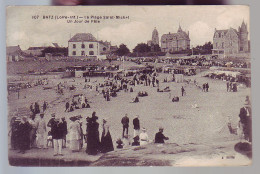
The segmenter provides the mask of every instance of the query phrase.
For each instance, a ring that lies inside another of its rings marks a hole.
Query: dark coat
[[[239,114],[241,125],[242,123],[242,127],[245,139],[250,141],[251,143],[252,139],[252,124],[251,113],[251,109],[249,106],[246,111],[246,109],[247,108],[243,107],[240,110],[240,114]],[[247,111],[248,109],[249,115],[250,116],[247,116]]]
[[[113,144],[110,132],[108,131],[107,135],[105,137],[104,132],[104,130],[102,133],[100,147],[101,152],[104,153],[109,152],[114,150]]]
[[[126,116],[122,118],[121,123],[122,123],[124,127],[129,127],[129,118]]]
[[[30,148],[30,132],[32,128],[30,124],[27,122],[23,123],[20,123],[18,126],[17,134],[18,142],[18,148],[21,150],[26,150]]]
[[[155,139],[155,143],[164,143],[164,140],[168,140],[168,138],[167,136],[166,138],[162,132],[158,132],[157,134],[156,132]]]
[[[240,120],[242,124],[246,124],[247,120],[247,112],[245,108],[243,106],[240,110],[240,115],[239,113]]]
[[[64,134],[64,132],[63,132],[61,123],[57,122],[54,122],[52,126],[51,133],[53,139],[62,139]]]
[[[133,119],[133,123],[134,127],[135,130],[139,130],[140,128],[140,123],[138,118],[134,118],[136,119]]]
[[[54,123],[54,118],[51,118],[48,123],[47,126],[51,128],[52,128],[52,127]]]
[[[97,154],[98,151],[100,147],[99,134],[99,123],[95,122],[97,121],[92,121],[92,120],[91,118],[87,124],[87,131],[86,129],[87,135],[87,144],[86,153],[87,153],[91,155],[93,155]]]
[[[63,134],[63,136],[67,135],[67,123],[68,122],[64,121],[60,123],[60,129],[62,130]]]

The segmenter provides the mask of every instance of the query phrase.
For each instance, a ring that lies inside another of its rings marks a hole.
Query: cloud
[[[110,41],[114,44],[118,45],[122,43],[126,44],[127,45],[129,49],[133,49],[138,43],[145,42],[150,38],[151,38],[151,34],[152,32],[151,28],[146,25],[145,23],[135,21],[129,23],[120,25],[117,27],[106,27],[102,29],[98,32],[99,38]],[[147,38],[147,40],[143,39],[146,38]]]
[[[227,29],[231,27],[237,29],[241,24],[244,19],[245,23],[249,24],[249,8],[246,6],[242,6],[239,8],[234,8],[226,7],[228,8],[224,11],[217,17],[216,21],[216,25],[217,25],[219,29]]]
[[[195,46],[198,45],[202,45],[206,42],[211,41],[211,43],[213,39],[214,29],[210,27],[210,26],[205,23],[201,21],[198,21],[189,26],[189,31],[190,35],[191,45]]]
[[[237,29],[243,19],[249,24],[249,8],[246,6],[213,6],[197,7],[185,6],[175,7],[169,6],[165,7],[159,6],[153,6],[149,7],[65,7],[12,7],[7,9],[7,45],[21,45],[21,49],[26,49],[30,46],[36,46],[51,45],[51,43],[56,42],[60,45],[67,46],[70,37],[77,33],[91,33],[100,40],[104,40],[111,41],[113,45],[118,45],[122,43],[126,44],[132,50],[137,44],[142,42],[146,43],[148,39],[151,40],[153,28],[156,27],[159,33],[159,37],[168,32],[176,32],[180,21],[183,30],[189,30],[191,42],[191,45],[204,44],[205,42],[212,41],[214,32],[214,28],[221,29],[227,29],[231,27]],[[69,23],[65,20],[33,20],[31,16],[36,15],[65,15],[69,16],[80,15],[123,15],[130,16],[130,20],[106,20],[98,24],[86,23],[77,24],[73,23]]]

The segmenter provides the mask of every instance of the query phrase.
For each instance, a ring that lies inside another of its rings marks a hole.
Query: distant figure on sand
[[[182,85],[181,92],[182,92],[182,96],[186,95],[186,93],[184,87]]]
[[[65,105],[65,112],[69,112],[70,110],[70,104],[68,100]]]
[[[229,92],[229,89],[230,85],[228,81],[226,85],[227,89],[227,92]]]
[[[138,103],[139,102],[139,98],[136,96],[137,97],[133,98],[131,103]]]
[[[43,107],[43,111],[44,113],[47,108],[48,104],[46,101],[45,102],[44,100]]]
[[[209,84],[207,83],[205,84],[206,92],[208,92],[209,88]]]

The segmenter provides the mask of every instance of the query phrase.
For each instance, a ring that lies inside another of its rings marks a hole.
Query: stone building
[[[220,57],[221,57],[232,54],[245,53],[249,52],[249,48],[248,33],[247,26],[244,21],[243,21],[241,25],[237,30],[233,28],[231,28],[224,30],[217,30],[216,28],[214,33],[213,40],[213,45],[212,54],[216,55],[220,55]]]
[[[152,33],[152,40],[150,40],[147,42],[148,46],[157,45],[159,45],[159,34],[156,28],[155,27]]]
[[[101,41],[99,41],[90,33],[76,33],[68,42],[68,56],[73,57],[91,57],[101,55],[109,54],[110,52],[111,43],[106,41],[105,42]]]
[[[186,50],[190,49],[190,43],[189,32],[186,32],[182,30],[181,26],[179,26],[177,33],[173,33],[163,34],[161,38],[161,51],[164,52],[168,52],[173,53],[179,51]]]
[[[6,56],[7,62],[14,62],[24,60],[23,56],[23,52],[20,47],[19,45],[17,46],[10,46],[6,47]]]

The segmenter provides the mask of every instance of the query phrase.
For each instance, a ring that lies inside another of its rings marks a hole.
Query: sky
[[[243,20],[248,26],[248,31],[250,25],[249,6],[224,6],[97,6],[90,6],[58,7],[52,6],[16,7],[12,6],[7,8],[6,31],[6,42],[7,46],[11,46],[20,45],[21,49],[25,50],[32,46],[49,46],[53,43],[57,43],[61,46],[67,47],[69,39],[76,33],[92,33],[98,40],[111,41],[111,45],[119,45],[124,42],[131,51],[138,43],[147,43],[148,40],[151,40],[153,30],[155,26],[159,33],[159,39],[164,34],[177,32],[179,24],[184,31],[189,31],[191,46],[201,45],[209,41],[213,41],[214,29],[227,29],[231,27],[237,29],[241,24]],[[74,23],[70,23],[65,19],[53,20],[55,19],[43,19],[43,15],[66,16],[129,16],[129,19],[113,19],[105,20],[101,19],[99,23]],[[32,17],[39,15],[37,19]]]

